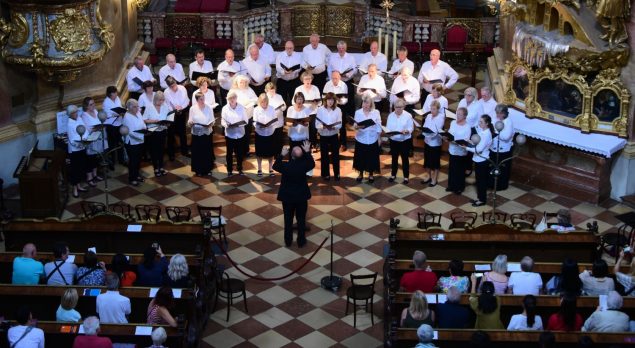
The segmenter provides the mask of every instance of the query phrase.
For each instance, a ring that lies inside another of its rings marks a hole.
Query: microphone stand
[[[340,288],[342,281],[341,277],[335,276],[333,274],[333,255],[334,251],[333,249],[334,233],[334,229],[333,222],[331,219],[331,228],[330,232],[331,236],[330,257],[330,275],[322,278],[321,283],[322,288],[336,292]]]

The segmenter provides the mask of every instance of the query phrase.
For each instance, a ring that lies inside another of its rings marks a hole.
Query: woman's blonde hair
[[[61,299],[61,307],[65,310],[71,310],[75,308],[78,302],[78,293],[76,289],[74,288],[68,288],[70,289],[66,289]]]
[[[411,316],[415,319],[421,320],[428,317],[429,313],[428,304],[425,294],[420,290],[417,290],[413,293],[408,310]]]
[[[302,73],[300,80],[303,82],[306,77],[311,78],[312,81],[313,79],[313,74],[310,72],[306,71]]]
[[[204,82],[207,84],[208,88],[211,87],[212,83],[212,82],[208,77],[204,76],[200,76],[196,81],[196,85],[200,87],[203,82]]]
[[[261,93],[259,97],[258,98],[258,106],[260,106],[261,102],[266,100],[268,105],[269,101],[269,99],[266,93]]]

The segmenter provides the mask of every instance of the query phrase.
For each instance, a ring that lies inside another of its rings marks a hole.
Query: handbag
[[[537,232],[543,232],[548,228],[547,223],[547,219],[546,212],[544,212],[541,221],[536,225],[535,230]]]

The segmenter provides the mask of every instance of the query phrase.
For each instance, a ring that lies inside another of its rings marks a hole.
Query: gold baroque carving
[[[293,36],[307,37],[314,33],[323,33],[323,24],[325,20],[325,16],[323,7],[318,5],[299,5],[294,7],[292,20]]]
[[[469,19],[463,18],[454,19],[448,18],[445,25],[443,32],[443,40],[445,40],[447,30],[457,25],[463,27],[468,33],[468,43],[480,43],[481,41],[482,23],[478,20]]]
[[[13,47],[19,47],[23,46],[26,42],[29,36],[29,27],[26,19],[23,14],[15,12],[11,14],[11,33],[8,40],[8,44]]]
[[[349,37],[353,34],[355,14],[353,7],[343,6],[326,6],[325,35],[337,37]]]
[[[87,16],[71,8],[69,8],[64,11],[64,15],[58,17],[50,23],[50,32],[55,42],[58,49],[67,53],[70,53],[78,51],[85,51],[89,49],[92,43],[90,22]]]

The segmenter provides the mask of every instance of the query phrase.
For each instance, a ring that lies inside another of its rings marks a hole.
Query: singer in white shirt
[[[338,105],[343,115],[343,118],[348,117],[352,117],[354,114],[354,101],[348,104],[348,88],[347,84],[341,81],[341,74],[337,71],[333,71],[331,75],[331,80],[326,83],[324,87],[323,94],[332,93],[336,95]],[[341,145],[340,151],[347,151],[347,137],[345,124],[339,130],[339,141]]]
[[[442,95],[444,89],[442,84],[438,83],[433,86],[430,94],[428,94],[422,107],[422,111],[425,113],[430,111],[430,106],[433,101],[438,101],[440,105],[440,113],[445,115],[445,111],[448,107],[448,102],[447,98]]]
[[[188,108],[190,104],[190,99],[188,98],[187,91],[184,86],[178,85],[176,80],[173,78],[167,78],[168,87],[164,92],[165,102],[170,109],[175,111],[174,118],[174,122],[172,126],[168,128],[167,141],[167,149],[170,160],[174,160],[175,154],[175,143],[174,138],[178,135],[180,146],[181,154],[186,157],[190,156],[187,143],[186,128],[186,123],[188,115]]]
[[[483,113],[488,115],[491,117],[495,117],[495,109],[498,103],[495,99],[491,94],[490,88],[486,86],[481,88],[481,99],[479,99]]]
[[[275,123],[274,138],[274,154],[278,154],[282,151],[284,136],[284,124],[285,126],[284,114],[287,108],[287,105],[283,99],[281,95],[276,93],[276,86],[270,81],[265,87],[265,93],[269,99],[269,103],[273,108],[278,121]]]
[[[265,57],[261,56],[258,47],[253,44],[249,46],[249,56],[244,59],[241,64],[245,67],[247,75],[250,77],[250,85],[258,97],[264,91],[264,85],[271,79],[271,68]]]
[[[368,74],[362,76],[357,87],[357,94],[361,96],[362,94],[367,93],[372,97],[375,103],[382,101],[382,99],[386,97],[387,93],[386,90],[386,86],[384,78],[380,76],[377,72],[378,68],[375,64],[370,64],[367,69],[368,69]]]
[[[440,60],[441,51],[433,49],[430,54],[430,60],[424,63],[421,68],[418,76],[418,80],[424,90],[428,93],[430,93],[433,83],[439,82],[442,83],[445,89],[449,89],[458,81],[458,75],[454,69],[447,63]]]
[[[473,147],[463,147],[468,151],[474,153],[472,159],[474,163],[477,191],[477,200],[471,200],[472,206],[477,207],[485,205],[487,201],[487,190],[489,175],[489,161],[487,160],[489,156],[489,149],[492,143],[492,136],[494,129],[489,115],[484,115],[479,118],[478,126],[476,130],[481,140]]]
[[[364,54],[362,59],[362,63],[360,64],[359,69],[367,72],[370,64],[375,64],[380,71],[387,72],[387,57],[383,53],[379,52],[378,41],[372,41],[370,45],[370,51]]]
[[[386,128],[389,132],[398,132],[400,133],[390,136],[390,150],[392,158],[391,165],[391,175],[388,182],[394,182],[398,171],[398,160],[401,156],[403,174],[404,178],[403,183],[405,185],[409,183],[409,154],[411,147],[411,139],[414,126],[412,115],[404,110],[406,104],[404,100],[398,99],[394,105],[394,112],[390,113],[387,119]]]
[[[380,171],[379,157],[380,135],[382,131],[381,124],[381,119],[379,111],[375,109],[374,102],[370,96],[364,95],[362,98],[362,108],[356,111],[354,119],[355,122],[354,127],[356,130],[355,141],[356,139],[353,164],[353,168],[359,172],[356,182],[362,182],[364,170],[369,173],[368,182],[373,184],[374,180],[373,173]],[[375,123],[369,126],[360,125],[360,123],[367,120],[371,120]]]
[[[339,151],[339,146],[338,134],[343,122],[341,109],[337,105],[337,98],[334,93],[330,92],[325,94],[323,106],[319,107],[316,119],[316,127],[320,135],[321,172],[321,177],[326,181],[330,180],[330,166],[332,163],[333,169],[333,174],[336,182],[340,180]]]
[[[414,110],[414,105],[419,102],[420,96],[420,89],[419,82],[415,78],[411,76],[412,71],[408,67],[404,67],[401,71],[400,77],[394,80],[391,90],[390,101],[392,105],[399,97],[396,95],[400,92],[403,92],[403,99],[405,100],[406,104],[405,110],[412,114]]]
[[[144,65],[144,61],[142,57],[138,56],[134,60],[134,65],[129,70],[126,77],[128,89],[129,92],[133,92],[135,94],[131,97],[136,99],[137,95],[143,92],[141,84],[145,81],[149,81],[156,82],[148,66]]]
[[[276,83],[278,92],[283,98],[286,103],[291,104],[294,91],[301,83],[299,77],[303,62],[301,53],[294,52],[294,45],[293,41],[287,41],[285,44],[285,50],[277,55],[276,60],[276,71],[277,81]]]
[[[261,94],[258,99],[258,105],[254,110],[254,117],[253,115],[255,130],[255,148],[257,159],[258,170],[257,175],[261,178],[263,174],[262,169],[262,162],[263,158],[267,159],[269,165],[268,170],[269,176],[274,176],[272,166],[276,148],[275,139],[274,135],[276,124],[278,120],[273,107],[269,103],[269,99],[266,94]],[[273,121],[275,123],[268,124]]]
[[[494,128],[497,135],[492,141],[492,145],[490,147],[490,159],[496,163],[500,163],[506,161],[501,165],[501,169],[497,184],[497,191],[507,190],[511,173],[512,161],[510,159],[512,155],[512,149],[515,132],[511,118],[509,118],[509,114],[508,107],[503,104],[498,104],[495,109],[495,126]],[[500,131],[496,130],[496,122],[503,122],[503,129]],[[490,180],[487,187],[494,188],[494,177],[490,175]]]
[[[442,139],[440,134],[443,130],[445,119],[445,115],[440,113],[440,104],[436,101],[432,101],[430,107],[430,113],[426,117],[422,128],[427,128],[433,132],[431,133],[424,133],[424,140],[425,144],[424,151],[424,170],[429,176],[427,180],[422,181],[422,184],[428,184],[429,187],[434,187],[438,182],[438,175],[440,167],[440,163]]]
[[[233,167],[233,156],[235,153],[237,160],[237,168],[239,175],[243,175],[242,169],[243,167],[243,157],[245,153],[245,147],[243,143],[246,139],[245,126],[236,124],[242,121],[246,124],[249,120],[244,107],[237,102],[237,97],[236,93],[233,89],[228,92],[227,100],[228,104],[224,106],[221,112],[221,124],[225,130],[225,137],[227,149],[226,152],[227,174],[229,176],[233,175],[232,169]]]
[[[144,81],[142,85],[143,89],[143,93],[140,94],[137,100],[138,100],[139,108],[143,110],[145,108],[149,105],[152,104],[155,93],[154,90],[154,85],[152,82],[148,81]]]
[[[259,48],[260,56],[262,56],[267,65],[274,65],[276,62],[276,57],[272,46],[264,41],[265,39],[262,34],[256,34],[254,38],[254,44]]]
[[[465,187],[465,171],[469,166],[471,167],[470,159],[467,155],[467,150],[454,142],[449,142],[449,158],[448,181],[447,192],[452,192],[458,195],[464,191]],[[467,109],[461,107],[456,110],[456,119],[452,121],[448,133],[453,136],[454,141],[462,140],[467,141],[470,139],[471,133],[471,128],[466,120]]]
[[[137,100],[133,99],[128,99],[126,106],[127,112],[124,116],[123,121],[123,125],[127,127],[129,132],[124,138],[125,149],[128,156],[128,179],[130,184],[134,186],[139,186],[140,182],[144,181],[140,174],[140,166],[144,140],[144,134],[135,132],[139,130],[145,130],[147,127],[140,113]]]
[[[170,108],[166,105],[164,93],[160,91],[158,91],[154,94],[152,103],[147,105],[143,114],[143,119],[148,129],[156,128],[146,139],[148,143],[155,176],[159,177],[167,174],[167,172],[163,167],[163,161],[166,138],[166,130],[167,126],[160,125],[159,123],[168,119],[168,113],[170,112]]]
[[[197,79],[196,83],[199,88],[193,92],[191,103],[192,106],[197,103],[195,96],[196,93],[199,92],[203,94],[205,98],[204,99],[205,102],[213,111],[216,103],[215,98],[215,94],[213,90],[209,88],[211,86],[212,82],[210,79],[204,76],[202,76]]]
[[[477,100],[477,90],[473,87],[467,87],[464,93],[464,98],[459,102],[458,107],[465,107],[468,111],[467,117],[466,119],[471,128],[476,128],[480,118],[484,113],[482,109],[481,105]]]
[[[214,71],[213,66],[211,62],[205,59],[205,55],[204,50],[200,49],[195,52],[195,60],[189,66],[189,78],[195,85],[196,81],[193,77],[194,72],[202,73],[206,74]]]
[[[313,76],[310,72],[306,71],[300,76],[303,84],[297,87],[294,93],[302,92],[305,101],[304,106],[310,110],[309,115],[310,115],[309,130],[309,139],[313,147],[317,147],[317,131],[315,127],[315,117],[318,107],[321,103],[321,93],[317,86],[313,85]]]
[[[403,46],[400,46],[397,51],[397,58],[393,62],[391,68],[389,72],[389,76],[393,79],[397,78],[404,67],[408,67],[411,73],[412,73],[415,67],[413,62],[407,58],[408,52],[407,48]]]
[[[234,60],[234,53],[232,49],[227,49],[225,52],[225,60],[218,65],[218,81],[220,88],[220,104],[225,105],[226,103],[227,92],[232,88],[232,84],[235,76],[241,73],[241,67],[240,63]]]
[[[186,77],[183,68],[181,64],[176,62],[176,57],[172,54],[166,54],[166,65],[162,67],[159,71],[159,80],[161,88],[164,89],[168,88],[165,79],[169,76],[173,77],[179,82],[185,81]]]
[[[303,68],[313,74],[315,79],[314,84],[322,91],[327,79],[327,75],[326,68],[330,58],[331,52],[326,45],[320,43],[320,38],[318,34],[313,34],[309,37],[310,44],[304,47],[302,52],[303,64]]]
[[[73,188],[73,195],[75,198],[79,197],[79,192],[85,192],[89,190],[80,184],[86,177],[87,168],[86,161],[87,163],[86,147],[82,140],[83,136],[78,133],[77,128],[79,126],[85,127],[84,123],[78,116],[78,108],[74,105],[69,105],[66,112],[69,118],[67,125],[68,151],[70,162],[69,181]]]
[[[212,135],[212,129],[214,122],[214,116],[212,108],[206,103],[204,93],[198,92],[194,94],[196,102],[189,110],[188,124],[191,128],[192,138],[192,144],[191,169],[198,176],[211,176],[213,164],[212,157],[213,150]]]
[[[289,144],[291,149],[303,143],[304,141],[309,139],[309,122],[307,119],[311,109],[304,107],[304,96],[302,92],[299,92],[294,95],[294,105],[287,110],[287,118],[292,120],[288,127]]]

